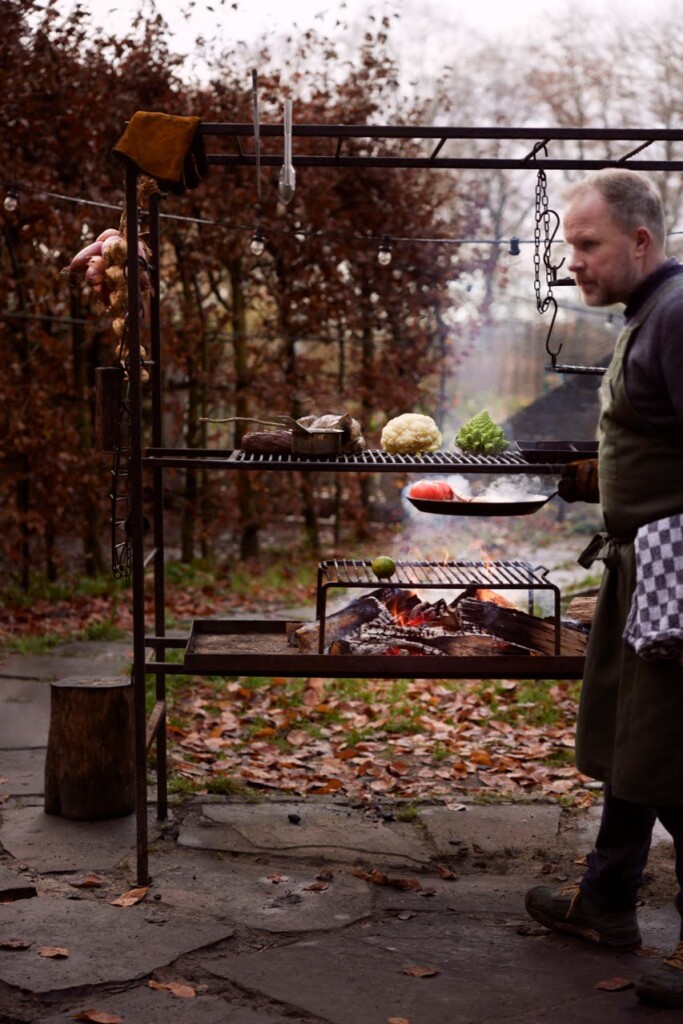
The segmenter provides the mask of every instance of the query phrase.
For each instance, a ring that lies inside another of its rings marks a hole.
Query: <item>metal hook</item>
[[[557,357],[560,353],[562,349],[562,343],[559,344],[556,350],[553,350],[550,345],[550,340],[558,310],[557,302],[551,295],[543,301],[541,312],[543,313],[552,305],[553,309],[553,313],[545,341],[545,349],[551,359],[552,368],[555,368]]]

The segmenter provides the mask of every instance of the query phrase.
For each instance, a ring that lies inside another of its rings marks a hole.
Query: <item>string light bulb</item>
[[[513,236],[510,241],[509,255],[514,256],[520,255],[520,246],[518,237]]]
[[[262,255],[265,249],[265,235],[261,227],[257,227],[254,232],[250,245],[250,249],[253,255],[258,257]]]
[[[9,213],[16,211],[18,204],[18,194],[15,186],[10,186],[4,199],[3,204],[4,210]]]
[[[378,250],[377,259],[379,264],[383,266],[388,266],[392,260],[392,248],[390,239],[388,235],[384,235],[381,240]]]

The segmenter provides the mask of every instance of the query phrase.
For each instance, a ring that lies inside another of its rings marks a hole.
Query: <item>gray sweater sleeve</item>
[[[626,391],[635,410],[648,422],[654,426],[680,431],[683,427],[683,291],[677,291],[662,298],[641,327],[635,333],[629,348],[624,367]]]

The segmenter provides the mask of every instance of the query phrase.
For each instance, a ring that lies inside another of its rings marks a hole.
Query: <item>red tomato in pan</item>
[[[433,480],[423,480],[415,483],[411,488],[409,494],[411,498],[425,499],[430,500],[454,500],[454,493],[449,484],[445,481]]]

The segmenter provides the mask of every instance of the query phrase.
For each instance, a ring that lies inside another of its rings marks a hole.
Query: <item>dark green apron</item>
[[[623,364],[634,330],[644,323],[656,303],[669,291],[683,288],[681,277],[665,282],[619,335],[612,361],[602,381],[599,433],[599,484],[606,533],[596,536],[578,561],[587,566],[602,558],[605,566],[588,646],[577,726],[576,762],[580,772],[610,783],[615,796],[634,802],[661,805],[683,805],[683,668],[674,661],[644,661],[621,639],[635,585],[634,539],[639,526],[683,510],[683,437],[647,424],[636,412],[626,394]]]

